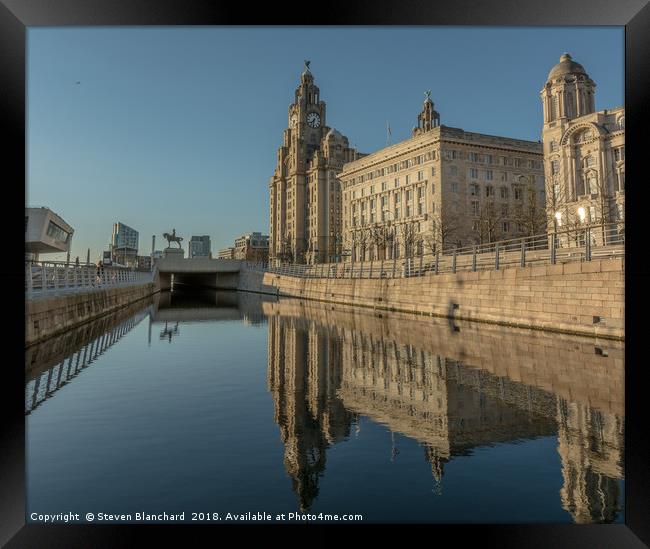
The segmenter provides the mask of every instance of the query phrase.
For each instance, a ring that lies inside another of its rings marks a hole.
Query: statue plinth
[[[173,247],[175,248],[169,247],[168,247],[164,249],[163,253],[163,257],[168,258],[166,257],[175,258],[184,258],[184,250],[181,248]]]

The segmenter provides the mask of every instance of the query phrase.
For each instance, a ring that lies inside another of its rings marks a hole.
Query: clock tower
[[[349,147],[347,139],[337,132],[333,134],[326,125],[326,103],[320,99],[320,91],[309,68],[310,62],[306,60],[299,84],[296,88],[293,102],[288,107],[288,126],[284,131],[283,147],[279,147],[276,170],[269,184],[270,198],[269,257],[272,262],[308,262],[323,261],[335,253],[329,251],[329,242],[334,240],[337,224],[336,219],[330,219],[330,215],[340,216],[340,206],[335,207],[335,201],[340,200],[339,183],[335,176],[345,162],[356,158]]]

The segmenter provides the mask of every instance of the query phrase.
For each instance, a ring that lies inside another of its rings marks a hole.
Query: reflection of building
[[[619,488],[619,479],[623,478],[624,445],[623,420],[611,414],[605,414],[588,406],[570,403],[558,398],[557,409],[558,435],[558,450],[562,462],[563,486],[560,492],[563,508],[569,512],[577,523],[608,523],[613,521],[621,510],[623,504]]]
[[[237,259],[252,261],[267,261],[269,252],[269,235],[263,235],[259,232],[251,232],[243,235],[235,239],[234,246],[234,258]]]
[[[59,216],[48,208],[42,207],[38,208],[26,208],[25,213],[25,246],[28,257],[37,260],[40,253],[69,252],[74,229],[69,225]]]
[[[625,155],[625,112],[623,107],[595,111],[595,84],[582,66],[565,53],[551,70],[540,94],[543,106],[544,122],[542,131],[544,146],[544,159],[548,185],[547,193],[547,208],[550,232],[556,228],[569,227],[582,223],[601,222],[609,223],[624,219]]]
[[[278,151],[276,169],[269,183],[270,199],[270,245],[269,256],[271,261],[317,262],[334,259],[336,242],[341,232],[341,202],[340,185],[337,175],[344,163],[355,159],[359,156],[349,145],[348,138],[326,125],[326,105],[320,98],[319,88],[314,84],[314,78],[307,65],[301,76],[300,83],[295,92],[295,98],[288,110],[288,128],[284,130],[283,144]]]
[[[346,438],[349,434],[352,418],[335,394],[340,382],[340,350],[337,343],[315,329],[295,326],[291,321],[277,317],[269,317],[268,361],[268,385],[275,403],[275,420],[279,427],[285,448],[285,469],[292,478],[293,488],[298,497],[301,511],[308,510],[318,494],[319,477],[325,470],[325,451],[328,446]]]
[[[595,409],[590,403],[591,395],[587,391],[584,403],[571,403],[546,388],[545,371],[549,360],[588,371],[592,385],[612,387],[612,392],[603,402],[618,410],[616,392],[623,389],[614,349],[611,356],[594,354],[593,341],[582,348],[574,343],[558,357],[542,336],[521,333],[523,341],[511,340],[511,352],[525,346],[531,385],[513,380],[506,374],[496,375],[505,359],[502,352],[483,344],[484,369],[461,364],[458,355],[473,356],[473,340],[466,338],[459,349],[445,345],[449,335],[438,340],[435,325],[420,327],[424,320],[401,316],[382,318],[353,311],[335,311],[296,300],[263,303],[269,322],[269,386],[276,404],[276,418],[285,446],[285,468],[292,477],[303,508],[307,508],[318,495],[318,477],[325,472],[325,450],[327,445],[345,439],[354,416],[365,416],[421,443],[437,489],[441,490],[444,464],[458,455],[465,455],[475,447],[557,434],[564,482],[559,496],[563,506],[576,522],[612,522],[621,508],[619,483],[623,475],[623,421],[615,412]],[[582,398],[581,389],[571,386],[571,393]],[[508,365],[517,381],[521,374]],[[429,336],[417,337],[420,328]],[[441,352],[458,356],[452,359]],[[410,343],[408,339],[416,331],[416,335]]]
[[[188,254],[190,258],[197,257],[211,257],[211,245],[210,238],[207,234],[202,236],[192,236],[189,245],[189,250]]]
[[[229,248],[222,249],[218,251],[218,259],[234,259],[235,255],[235,249],[232,247],[227,247]]]
[[[542,151],[541,143],[467,132],[463,130],[440,125],[438,116],[428,93],[412,137],[345,165],[339,177],[342,183],[343,201],[343,229],[345,248],[352,250],[352,259],[382,259],[434,252],[442,246],[467,245],[542,233],[546,228]]]
[[[111,244],[112,257],[114,262],[123,265],[132,266],[137,264],[137,257],[139,233],[132,228],[120,222],[113,224],[113,230]]]

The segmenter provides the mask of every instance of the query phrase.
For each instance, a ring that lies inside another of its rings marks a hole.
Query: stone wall
[[[27,300],[26,306],[25,345],[29,346],[126,306],[158,291],[154,283],[118,288],[102,289],[52,297]]]
[[[429,273],[422,277],[390,279],[308,279],[244,270],[240,272],[239,290],[302,298],[358,306],[475,321],[617,339],[624,339],[624,259],[617,258],[553,265],[531,266],[473,272],[448,273],[436,275]]]

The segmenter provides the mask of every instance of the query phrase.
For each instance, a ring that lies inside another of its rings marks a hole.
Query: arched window
[[[626,117],[622,116],[617,120],[617,125],[618,129],[625,129],[625,118]]]

